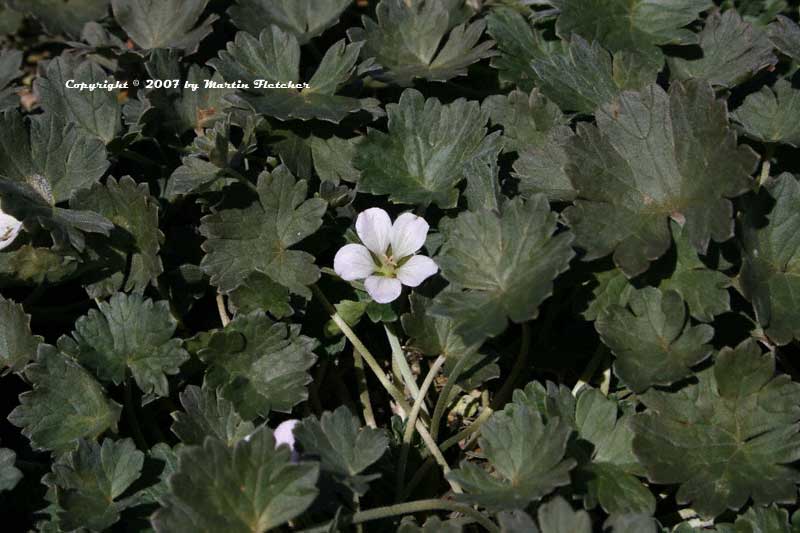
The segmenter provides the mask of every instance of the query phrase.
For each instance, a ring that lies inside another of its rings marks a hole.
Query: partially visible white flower
[[[295,446],[294,428],[300,421],[296,419],[290,419],[279,424],[273,432],[273,436],[275,440],[275,446],[276,450],[280,445],[285,445],[289,447],[291,452],[291,461],[296,463],[299,459],[299,454]],[[264,424],[243,438],[244,442],[249,442],[254,434],[262,427],[267,426]]]
[[[432,259],[426,256],[416,254],[424,245],[429,228],[428,223],[422,218],[411,213],[405,213],[399,216],[393,224],[387,212],[379,208],[369,208],[358,215],[356,222],[356,230],[363,244],[347,244],[339,250],[334,259],[334,270],[343,280],[350,281],[364,279],[365,288],[374,301],[381,303],[391,302],[400,296],[403,284],[414,288],[438,271],[438,267]]]
[[[12,244],[22,229],[22,222],[0,210],[0,250],[1,250]]]

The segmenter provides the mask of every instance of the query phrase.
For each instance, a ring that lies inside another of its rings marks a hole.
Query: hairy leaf
[[[200,25],[196,25],[210,0],[111,0],[114,17],[119,24],[137,45],[146,50],[161,48],[176,48],[184,50],[188,54],[194,53],[203,39],[212,31],[212,23],[219,18],[215,15],[210,15]]]
[[[748,95],[745,101],[733,114],[733,118],[742,125],[744,134],[759,141],[769,143],[784,143],[796,147],[800,146],[800,121],[796,120],[800,113],[800,90],[794,89],[789,81],[781,79],[777,81],[773,87],[763,87],[760,91]]]
[[[238,0],[228,11],[232,21],[238,28],[254,35],[258,35],[264,28],[270,25],[274,25],[287,32],[294,34],[300,44],[305,44],[322,33],[328,28],[336,24],[343,11],[351,4],[352,0]]]
[[[396,203],[415,203],[423,205],[434,203],[443,208],[453,207],[459,197],[455,187],[464,177],[465,167],[470,161],[482,155],[488,146],[485,141],[487,117],[478,104],[461,99],[445,105],[432,98],[426,100],[422,94],[412,88],[403,92],[398,104],[390,104],[387,108],[389,117],[388,133],[370,129],[366,140],[357,147],[355,165],[362,173],[359,183],[361,190],[376,195],[389,194],[390,200]]]
[[[632,294],[628,303],[630,310],[618,305],[609,305],[594,324],[604,342],[616,354],[615,373],[633,392],[640,392],[654,385],[669,385],[691,374],[690,368],[708,357],[713,349],[708,343],[714,335],[713,327],[706,325],[690,326],[687,322],[686,305],[678,293],[671,291],[662,292],[657,289],[649,287]]]
[[[770,339],[779,344],[786,344],[795,338],[800,338],[800,323],[797,318],[798,303],[796,299],[798,279],[797,273],[800,269],[800,221],[797,214],[800,207],[800,185],[791,174],[785,173],[770,182],[757,199],[749,203],[742,221],[742,242],[744,250],[740,279],[743,294],[752,302],[758,322],[765,330]]]
[[[575,32],[588,40],[597,40],[604,46],[613,51],[626,49],[635,50],[654,56],[661,55],[655,45],[678,44],[690,44],[696,42],[697,36],[684,27],[697,19],[700,13],[713,5],[710,0],[551,0],[550,4],[559,9],[560,13],[556,25],[556,30],[561,37],[568,38]]]
[[[289,412],[293,406],[309,397],[305,386],[312,380],[306,371],[314,364],[316,357],[312,350],[316,347],[317,341],[299,334],[299,326],[274,323],[262,313],[257,311],[247,315],[238,315],[225,329],[212,333],[208,347],[199,352],[200,358],[209,365],[205,382],[206,387],[219,390],[222,397],[233,403],[235,410],[248,421],[260,415],[265,417],[270,410]]]
[[[144,460],[144,454],[136,448],[131,438],[115,441],[106,438],[101,444],[79,440],[77,450],[63,456],[54,464],[52,473],[45,476],[43,483],[54,488],[59,509],[58,515],[61,525],[66,531],[81,528],[99,531],[109,528],[119,520],[121,511],[127,507],[127,502],[118,499],[140,476]]]
[[[682,484],[676,495],[679,504],[689,504],[703,516],[715,517],[727,509],[739,509],[751,497],[756,504],[795,502],[795,484],[800,478],[796,470],[786,465],[800,459],[800,439],[797,423],[800,418],[800,386],[785,375],[775,376],[775,361],[772,355],[762,355],[756,343],[749,339],[734,349],[724,348],[716,358],[714,366],[697,372],[696,381],[675,392],[651,390],[640,397],[649,410],[634,418],[634,450],[654,483]]]
[[[8,420],[16,426],[22,428],[22,433],[29,438],[33,447],[38,450],[67,451],[75,448],[79,438],[94,439],[109,429],[115,431],[122,407],[106,396],[104,388],[83,368],[76,362],[49,345],[43,344],[38,348],[37,361],[25,368],[25,375],[33,384],[33,390],[19,395],[20,404],[10,413]]]
[[[377,22],[366,16],[362,17],[363,28],[351,28],[348,33],[353,42],[364,42],[362,57],[374,59],[381,68],[370,75],[405,86],[411,85],[416,78],[423,78],[430,81],[443,81],[466,74],[468,66],[491,55],[492,41],[479,42],[487,23],[481,20],[471,23],[460,23],[464,18],[462,8],[463,0],[381,0],[376,8]]]
[[[182,347],[182,340],[173,338],[177,325],[166,301],[155,302],[134,294],[117,293],[107,302],[100,302],[97,310],[90,310],[88,314],[77,321],[71,338],[66,336],[59,339],[58,348],[95,372],[99,379],[119,384],[123,382],[130,371],[140,389],[146,393],[165,397],[168,393],[167,375],[177,374],[181,364],[188,359],[188,354]]]
[[[163,507],[157,511],[152,520],[155,532],[162,533],[188,529],[196,532],[261,533],[277,527],[305,511],[317,496],[316,484],[319,472],[319,464],[308,462],[291,464],[289,447],[277,448],[271,429],[261,428],[248,441],[240,440],[232,449],[217,439],[207,438],[202,447],[187,447],[180,452],[178,470],[169,480],[170,491],[164,498]]]
[[[568,425],[554,418],[545,423],[537,411],[525,404],[511,404],[501,411],[494,413],[482,426],[479,444],[486,458],[495,471],[495,476],[490,475],[487,471],[471,462],[463,461],[458,469],[452,470],[447,477],[461,484],[466,492],[458,498],[495,509],[509,509],[522,508],[548,494],[558,487],[569,483],[569,471],[576,465],[573,459],[564,459],[565,448],[571,431]]]
[[[765,31],[746,22],[732,9],[721,14],[717,12],[710,15],[703,30],[699,35],[699,44],[703,54],[701,58],[694,60],[687,60],[679,58],[670,58],[669,62],[671,74],[681,80],[696,78],[706,79],[715,86],[732,87],[748,79],[764,68],[772,67],[778,60],[772,53],[773,46]]]
[[[32,15],[38,19],[49,33],[64,33],[70,36],[79,36],[85,23],[103,18],[108,12],[109,0],[7,0],[10,8]]]
[[[232,404],[216,391],[207,387],[201,388],[190,384],[180,395],[180,401],[185,411],[174,411],[171,416],[174,420],[171,429],[181,440],[186,445],[202,445],[206,437],[213,437],[231,446],[253,432],[255,427],[251,422],[243,420],[235,410]]]
[[[227,293],[241,286],[250,274],[258,271],[293,292],[307,298],[311,296],[308,286],[319,279],[319,270],[314,264],[314,257],[307,253],[289,248],[315,232],[322,225],[322,216],[326,209],[325,201],[318,198],[307,199],[307,182],[296,180],[284,165],[269,173],[260,174],[257,187],[260,201],[243,209],[226,209],[202,219],[200,231],[207,239],[203,246],[206,253],[201,264],[203,271],[211,277],[211,283],[218,287],[220,291]]]
[[[23,477],[23,473],[15,467],[15,463],[16,455],[14,451],[6,448],[0,448],[0,492],[12,490]]]
[[[586,250],[585,261],[613,253],[614,262],[630,277],[648,270],[649,262],[664,254],[670,246],[669,217],[682,224],[691,243],[700,253],[705,253],[710,240],[725,241],[733,235],[732,205],[728,198],[741,194],[750,187],[750,173],[755,169],[756,157],[751,149],[737,145],[735,133],[730,129],[724,101],[717,101],[710,86],[704,82],[691,81],[684,84],[674,83],[667,94],[656,84],[642,91],[625,93],[597,112],[597,127],[580,123],[577,134],[567,146],[569,161],[565,170],[578,193],[576,204],[565,211],[565,217],[575,232],[577,243]]]
[[[23,306],[0,296],[0,363],[2,367],[18,373],[29,363],[35,359],[38,347],[43,341],[42,337],[33,335],[30,328],[30,316],[25,313]]]
[[[219,53],[219,57],[209,62],[222,76],[227,81],[233,83],[240,81],[249,84],[250,89],[238,92],[235,101],[241,107],[250,107],[259,113],[283,120],[295,119],[306,120],[317,119],[338,123],[350,114],[365,111],[379,117],[382,113],[377,100],[370,98],[359,99],[337,94],[350,80],[354,74],[362,43],[346,44],[344,39],[337,42],[326,52],[314,74],[305,84],[301,83],[299,72],[300,56],[300,46],[296,37],[275,26],[271,26],[261,32],[258,38],[244,32],[237,33],[235,40],[227,45],[226,50]],[[277,87],[256,87],[258,80],[274,83]]]
[[[568,231],[553,235],[557,228],[555,215],[544,197],[538,194],[526,202],[516,199],[505,203],[500,214],[487,210],[461,213],[447,230],[447,239],[437,260],[442,270],[442,274],[457,290],[440,294],[433,312],[452,319],[456,322],[458,331],[469,343],[502,333],[510,320],[518,323],[537,318],[539,305],[552,293],[553,280],[567,268],[574,253],[571,247],[572,236]]]
[[[85,90],[67,87],[67,82],[78,84],[96,84],[104,82],[115,83],[114,77],[109,76],[96,64],[90,61],[79,61],[60,56],[47,63],[43,77],[37,78],[34,87],[40,96],[44,109],[59,116],[64,123],[75,123],[80,131],[98,138],[107,144],[119,134],[122,128],[121,115],[121,107],[114,92],[100,88],[93,90]]]
[[[110,242],[97,247],[104,263],[102,280],[87,285],[87,291],[94,298],[109,296],[120,290],[141,293],[156,280],[163,271],[159,250],[164,237],[158,226],[158,204],[150,194],[148,184],[138,184],[127,176],[118,181],[109,177],[105,185],[95,184],[91,189],[79,191],[70,202],[71,207],[100,214],[112,222],[114,226],[110,236]]]
[[[322,471],[328,472],[357,493],[362,495],[367,492],[369,481],[376,476],[363,475],[367,469],[381,458],[388,448],[388,439],[382,430],[360,426],[359,420],[344,405],[331,412],[325,411],[319,419],[309,417],[302,420],[294,430],[294,436],[302,447],[304,453],[319,458]]]

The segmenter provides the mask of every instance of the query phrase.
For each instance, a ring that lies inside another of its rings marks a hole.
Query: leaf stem
[[[435,378],[438,374],[446,359],[443,355],[440,355],[431,366],[421,386],[416,399],[408,416],[402,442],[401,451],[398,466],[395,496],[398,501],[402,494],[411,442],[414,434],[416,422],[427,393]]]
[[[417,384],[407,360],[398,337],[393,328],[388,324],[384,324],[385,332],[391,348],[393,362],[396,366],[398,370],[403,382],[407,388],[412,398],[416,401],[420,394],[420,388]]]
[[[437,440],[441,422],[441,420],[448,405],[452,390],[464,369],[465,363],[472,351],[466,351],[459,359],[447,377],[447,381],[441,391],[437,400],[431,420],[431,435],[434,440]]]
[[[387,378],[381,366],[355,333],[327,299],[315,283],[311,288],[333,320],[353,346],[362,356],[383,387],[397,404],[405,413],[410,413],[411,408],[403,395]],[[449,472],[450,468],[438,447],[422,421],[418,419],[416,423],[416,427],[425,444],[440,466],[445,474]],[[456,481],[447,480],[454,492],[461,493],[462,489]]]
[[[530,325],[526,322],[521,323],[521,333],[522,333],[519,351],[516,359],[509,375],[492,401],[492,408],[496,410],[501,409],[506,402],[510,399],[520,375],[525,367],[530,349],[531,340]]]
[[[391,517],[428,511],[445,511],[456,512],[469,517],[492,533],[499,533],[500,529],[494,522],[478,511],[469,506],[442,499],[427,499],[371,509],[353,514],[347,522],[351,524],[357,524]],[[327,523],[322,525],[303,530],[300,533],[322,533],[329,530],[331,523]]]
[[[353,352],[355,372],[359,391],[359,398],[362,405],[363,412],[365,423],[372,428],[377,428],[376,422],[368,388],[363,359],[359,351],[354,348]]]
[[[140,450],[148,450],[149,448],[145,439],[134,410],[132,388],[131,379],[129,376],[125,381],[123,386],[124,392],[124,409],[133,434],[134,439]]]
[[[229,167],[227,167],[224,171],[241,183],[250,189],[257,194],[259,193],[257,186],[252,183],[249,179],[237,171]]]
[[[216,301],[218,313],[223,327],[227,327],[231,320],[227,312],[226,305],[224,298],[224,295],[218,293],[216,297]]]

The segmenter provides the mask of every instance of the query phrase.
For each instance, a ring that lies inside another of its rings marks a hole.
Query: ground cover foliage
[[[628,533],[713,531],[726,533],[799,531],[800,466],[800,6],[793,0],[0,0],[0,511],[8,531],[230,532],[325,531]],[[121,85],[114,90],[80,90],[67,83]],[[257,88],[259,80],[295,85]]]

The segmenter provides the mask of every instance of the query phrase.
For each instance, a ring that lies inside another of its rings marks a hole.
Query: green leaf
[[[102,19],[107,13],[109,0],[7,0],[9,7],[18,11],[29,14],[37,18],[48,32],[52,34],[64,33],[70,36],[76,37],[80,35],[85,23]]]
[[[768,507],[752,506],[743,514],[738,517],[735,524],[735,533],[751,533],[784,532],[788,533],[792,531],[789,521],[789,515],[786,510],[774,505]]]
[[[266,416],[270,410],[290,412],[293,407],[308,397],[307,386],[311,379],[307,371],[317,360],[313,351],[318,341],[299,334],[299,326],[273,322],[259,311],[246,315],[239,315],[224,329],[213,333],[208,346],[199,352],[199,357],[209,365],[204,386],[219,390],[222,397],[233,403],[235,409],[243,418],[250,420],[258,416]]]
[[[431,516],[426,519],[422,527],[418,526],[414,516],[407,516],[402,519],[400,524],[395,533],[461,533],[468,520],[462,517],[443,520],[436,516]]]
[[[0,287],[19,285],[34,285],[56,283],[68,278],[76,271],[78,264],[77,259],[69,255],[63,255],[49,248],[39,248],[26,244],[14,250],[0,253]]]
[[[17,32],[23,23],[24,14],[11,8],[11,6],[4,3],[0,3],[0,34],[5,35],[13,34]]]
[[[218,57],[208,63],[219,72],[226,81],[233,83],[239,81],[248,84],[249,88],[238,92],[234,101],[238,107],[251,108],[258,113],[284,120],[296,119],[303,120],[318,119],[338,123],[350,114],[365,111],[377,117],[382,114],[377,100],[370,98],[359,99],[335,94],[353,77],[362,43],[346,44],[344,39],[336,42],[325,54],[315,72],[305,85],[299,82],[300,46],[295,36],[282,30],[276,26],[268,26],[257,38],[245,32],[238,32],[233,42],[229,42],[225,50],[220,52]],[[258,80],[279,84],[294,84],[303,88],[285,87],[257,87]]]
[[[15,465],[16,453],[10,449],[4,448],[0,448],[0,492],[12,490],[23,476],[22,472],[13,465]]]
[[[251,273],[260,272],[294,293],[309,299],[312,295],[307,286],[317,281],[320,275],[312,255],[289,248],[315,232],[322,224],[322,217],[326,209],[326,202],[319,198],[307,199],[307,182],[296,180],[285,166],[280,166],[271,173],[263,172],[259,177],[257,186],[259,201],[244,209],[226,209],[205,217],[201,221],[200,233],[207,239],[203,246],[206,254],[201,263],[202,270],[211,277],[211,283],[225,294],[241,286]]]
[[[22,428],[22,433],[30,439],[33,448],[39,450],[51,450],[58,453],[74,449],[78,438],[94,439],[109,429],[115,431],[122,408],[119,404],[107,398],[104,388],[92,376],[75,361],[61,353],[53,346],[42,344],[38,348],[37,361],[25,368],[25,376],[33,385],[33,390],[21,394],[19,398],[20,404],[10,413],[8,420],[16,426]]]
[[[670,226],[675,245],[675,253],[665,256],[671,260],[666,265],[658,264],[656,268],[636,280],[636,283],[646,283],[657,286],[663,292],[671,290],[677,292],[687,303],[691,316],[699,321],[712,322],[714,317],[730,310],[730,297],[727,288],[732,284],[731,279],[724,274],[707,266],[700,258],[681,227],[672,220]],[[626,307],[636,286],[617,268],[593,274],[598,285],[593,289],[594,298],[583,315],[587,320],[594,320],[609,306],[613,304]]]
[[[770,24],[768,28],[769,36],[772,42],[778,50],[795,60],[800,62],[800,27],[797,23],[782,15],[778,15],[775,21]]]
[[[800,459],[800,440],[797,423],[800,418],[800,386],[785,375],[775,376],[775,360],[771,354],[762,355],[755,341],[747,340],[735,349],[725,348],[717,356],[713,367],[697,372],[696,381],[675,392],[651,390],[640,397],[649,410],[634,417],[634,450],[654,483],[681,484],[676,496],[678,504],[689,504],[703,516],[714,517],[728,509],[738,510],[751,497],[756,504],[793,503],[796,497],[796,483],[800,478],[796,470],[786,465]]]
[[[479,344],[468,345],[463,338],[456,330],[456,323],[452,319],[433,315],[431,311],[433,300],[417,293],[409,294],[410,312],[402,315],[401,320],[404,330],[409,337],[406,347],[430,357],[444,356],[446,360],[443,372],[449,378],[456,365],[461,364],[461,370],[458,379],[460,387],[468,390],[476,388],[485,382],[500,376],[500,369],[492,355],[478,351]],[[459,363],[465,357],[466,361]]]
[[[42,107],[48,112],[58,115],[64,123],[75,123],[79,131],[98,138],[107,144],[120,134],[122,129],[121,114],[121,107],[117,100],[117,92],[102,89],[90,90],[82,90],[66,87],[68,81],[74,83],[98,84],[103,82],[114,83],[115,79],[96,64],[88,60],[80,61],[62,55],[49,62],[44,70],[44,77],[37,78],[34,83],[34,89],[40,96]]]
[[[311,137],[310,142],[314,168],[321,180],[338,184],[343,180],[349,182],[358,182],[360,178],[360,173],[354,166],[354,161],[358,145],[363,141],[364,137],[360,136],[348,139],[333,137],[326,139],[318,137]]]
[[[237,3],[228,9],[232,22],[240,29],[257,36],[263,28],[273,24],[286,32],[294,34],[300,44],[305,44],[338,22],[339,18],[353,0],[237,0]]]
[[[603,525],[604,529],[614,533],[658,533],[661,529],[653,517],[646,514],[638,513],[620,513],[610,516]]]
[[[127,507],[126,502],[117,500],[140,476],[144,460],[144,454],[136,448],[131,438],[115,441],[106,438],[101,445],[95,442],[79,441],[77,450],[63,456],[53,465],[53,471],[43,479],[43,483],[54,488],[57,503],[60,508],[58,515],[61,527],[67,531],[83,528],[99,531],[109,528],[119,520],[121,511]]]
[[[563,532],[580,533],[589,533],[592,531],[590,515],[584,510],[575,511],[567,501],[560,496],[556,496],[539,507],[537,514],[540,529],[542,533],[559,533]]]
[[[498,53],[491,61],[491,66],[498,70],[501,81],[515,85],[524,92],[529,92],[534,88],[536,76],[532,66],[533,61],[546,58],[550,54],[564,50],[564,46],[561,41],[545,41],[541,33],[536,29],[516,10],[508,7],[498,6],[491,10],[487,16],[487,32],[496,42]]]
[[[487,117],[478,103],[460,99],[444,105],[434,98],[426,99],[419,91],[408,89],[402,93],[399,103],[387,105],[388,133],[370,129],[366,138],[357,148],[355,165],[362,173],[358,186],[362,191],[377,195],[388,194],[391,202],[427,205],[433,203],[443,208],[455,207],[458,197],[457,184],[463,179],[467,164],[472,160],[483,155],[490,146],[489,138],[485,138]]]
[[[306,462],[291,464],[289,447],[275,448],[275,440],[271,430],[262,427],[247,441],[241,440],[232,449],[216,439],[207,438],[202,447],[186,447],[180,453],[178,471],[169,479],[170,493],[165,496],[163,507],[156,512],[152,519],[154,530],[159,533],[189,530],[200,533],[261,533],[281,525],[304,512],[318,495],[316,484],[319,473],[319,464]]]
[[[185,445],[202,445],[206,437],[213,437],[231,446],[253,432],[255,427],[251,422],[243,420],[235,410],[233,405],[216,391],[207,387],[201,388],[190,384],[180,395],[180,401],[185,411],[174,411],[171,416],[174,420],[171,428],[174,434],[178,436]]]
[[[630,277],[648,270],[649,262],[663,255],[669,248],[671,240],[667,219],[671,218],[682,224],[689,240],[699,253],[705,253],[710,240],[725,241],[733,235],[732,205],[729,199],[746,191],[751,185],[750,173],[755,169],[757,157],[747,146],[737,146],[735,133],[729,127],[725,101],[715,100],[711,86],[700,80],[673,84],[667,94],[656,84],[640,92],[625,92],[612,103],[604,106],[597,113],[597,127],[582,123],[578,125],[578,133],[567,146],[568,161],[566,172],[579,195],[574,205],[565,211],[565,218],[575,232],[577,243],[586,250],[585,261],[613,254],[614,262]]]
[[[550,4],[559,9],[560,13],[556,25],[556,32],[563,38],[569,38],[574,32],[589,40],[597,40],[605,47],[613,51],[624,50],[636,50],[652,56],[660,56],[661,52],[655,46],[670,44],[691,44],[697,42],[697,36],[685,27],[696,19],[700,13],[713,5],[710,0],[551,0]]]
[[[436,314],[453,319],[457,325],[457,330],[469,343],[481,340],[488,336],[496,336],[506,329],[509,319],[518,324],[538,317],[538,306],[552,293],[553,279],[566,270],[575,252],[571,249],[572,235],[566,231],[553,236],[557,229],[556,217],[544,196],[536,195],[526,202],[516,199],[507,202],[500,213],[486,210],[461,213],[447,229],[447,239],[437,259],[444,276],[457,290],[440,294],[432,311]]]
[[[721,14],[717,12],[713,13],[707,18],[705,27],[699,34],[699,45],[702,50],[702,57],[694,60],[687,60],[680,58],[669,58],[670,72],[676,78],[682,80],[700,78],[708,80],[712,85],[730,88],[750,78],[761,70],[773,66],[778,60],[772,53],[773,46],[765,31],[744,21],[735,10],[728,10]]]
[[[591,518],[585,510],[575,511],[567,501],[559,495],[538,507],[538,527],[530,515],[521,510],[511,511],[503,511],[497,515],[502,533],[591,533],[592,529]]]
[[[464,495],[456,495],[460,499],[494,509],[508,509],[523,508],[532,502],[540,499],[558,487],[569,484],[569,471],[576,465],[574,460],[564,458],[567,442],[571,433],[570,427],[558,419],[552,419],[546,423],[536,410],[525,404],[511,404],[504,409],[495,413],[482,425],[479,443],[484,455],[494,470],[494,476],[476,464],[465,461],[456,469],[447,474],[448,478],[461,484],[465,491]]]
[[[18,89],[14,84],[14,80],[20,77],[23,73],[20,69],[22,63],[23,55],[22,51],[16,50],[2,50],[0,53],[0,112],[16,107],[20,103],[20,99],[17,93]],[[0,7],[0,13],[2,13],[2,7]],[[0,15],[1,18],[5,15]]]
[[[382,457],[388,448],[388,439],[383,430],[365,427],[361,427],[359,419],[343,405],[332,412],[327,411],[322,414],[319,420],[313,417],[304,418],[295,428],[293,432],[304,453],[319,458],[322,471],[331,473],[335,478],[349,487],[355,492],[362,495],[367,492],[369,481],[376,476],[363,475],[365,471]]]
[[[734,111],[733,118],[742,125],[743,133],[749,137],[762,142],[771,143],[784,143],[796,147],[800,147],[800,123],[795,119],[800,113],[800,90],[794,89],[790,81],[781,79],[772,87],[765,86],[760,91],[748,95],[744,103]]]
[[[696,326],[689,326],[685,303],[677,292],[671,291],[662,292],[651,287],[632,293],[628,303],[630,309],[617,305],[609,305],[598,318],[595,325],[603,341],[616,354],[615,372],[623,383],[635,392],[641,392],[654,385],[669,385],[691,374],[691,367],[707,358],[713,349],[708,343],[715,333],[711,326],[703,324]]]
[[[562,113],[558,106],[541,93],[539,89],[533,89],[529,94],[516,89],[507,95],[491,95],[483,101],[482,108],[488,115],[492,123],[503,127],[503,148],[505,152],[518,152],[521,156],[527,150],[545,145],[552,139],[562,139],[570,136],[572,132],[569,126],[570,118]]]
[[[541,92],[565,110],[591,114],[601,105],[609,103],[624,90],[638,90],[654,82],[663,62],[638,53],[627,51],[618,52],[612,57],[596,40],[590,43],[576,35],[563,53],[554,53],[542,58],[534,59],[532,63],[535,81]]]
[[[291,315],[293,311],[289,303],[290,296],[287,288],[274,281],[266,275],[259,272],[255,272],[246,279],[244,284],[230,293],[229,298],[229,304],[236,313],[246,314],[256,311],[263,311],[268,312],[276,318],[280,319]]]
[[[109,166],[104,145],[99,139],[89,137],[77,130],[75,123],[67,123],[52,113],[34,116],[28,123],[15,109],[0,114],[0,175],[20,185],[35,189],[36,193],[52,205],[68,200],[76,191],[89,187],[99,180]],[[41,176],[44,180],[34,179],[35,175]]]
[[[71,338],[66,336],[59,339],[58,346],[61,351],[72,356],[83,365],[93,370],[100,380],[121,384],[130,371],[140,389],[147,394],[166,396],[168,392],[167,375],[178,374],[180,365],[188,359],[188,354],[182,347],[182,340],[173,338],[177,324],[166,301],[154,302],[139,295],[117,293],[107,302],[100,302],[97,310],[91,309],[87,315],[78,319]]]
[[[415,78],[423,78],[429,81],[443,81],[466,74],[468,66],[491,55],[492,41],[478,43],[487,24],[482,19],[472,23],[461,23],[465,18],[462,10],[463,0],[381,0],[376,8],[377,22],[366,16],[362,17],[363,28],[352,28],[347,32],[353,42],[364,42],[362,57],[373,58],[381,68],[377,73],[373,71],[370,75],[404,86],[410,86]]]
[[[145,50],[160,48],[176,48],[184,50],[188,54],[194,53],[203,39],[212,32],[212,24],[220,17],[211,15],[198,25],[196,25],[210,0],[111,0],[114,17],[117,22],[133,41],[141,48]]]
[[[798,302],[795,297],[800,269],[800,243],[798,239],[800,227],[797,215],[800,204],[800,186],[792,174],[784,173],[768,183],[759,196],[748,204],[742,220],[742,232],[743,256],[740,283],[743,294],[753,305],[757,319],[769,338],[781,345],[789,343],[795,338],[800,338],[800,323],[797,319]]]
[[[37,335],[33,335],[30,328],[30,316],[25,313],[23,306],[9,299],[3,298],[0,294],[0,365],[13,371],[18,372],[35,359],[38,346],[45,340]]]
[[[599,503],[607,513],[630,512],[654,513],[656,502],[650,491],[635,477],[644,474],[632,449],[633,432],[630,426],[631,415],[619,413],[620,409],[616,401],[606,397],[598,390],[586,387],[582,388],[575,399],[568,388],[548,382],[546,388],[537,382],[532,382],[522,390],[514,391],[515,404],[525,404],[537,410],[547,420],[557,418],[568,423],[576,430],[578,438],[571,442],[567,454],[577,460],[578,466],[573,472],[573,484],[583,492],[587,508],[595,507]]]
[[[147,183],[138,184],[127,175],[117,182],[114,178],[109,178],[104,185],[96,184],[90,189],[79,191],[70,202],[71,207],[100,214],[114,223],[109,242],[97,248],[104,261],[104,278],[85,287],[92,298],[102,298],[120,291],[143,293],[147,287],[154,283],[163,270],[162,262],[158,254],[164,236],[159,229],[158,222],[159,209],[157,201],[149,193],[149,187]]]

